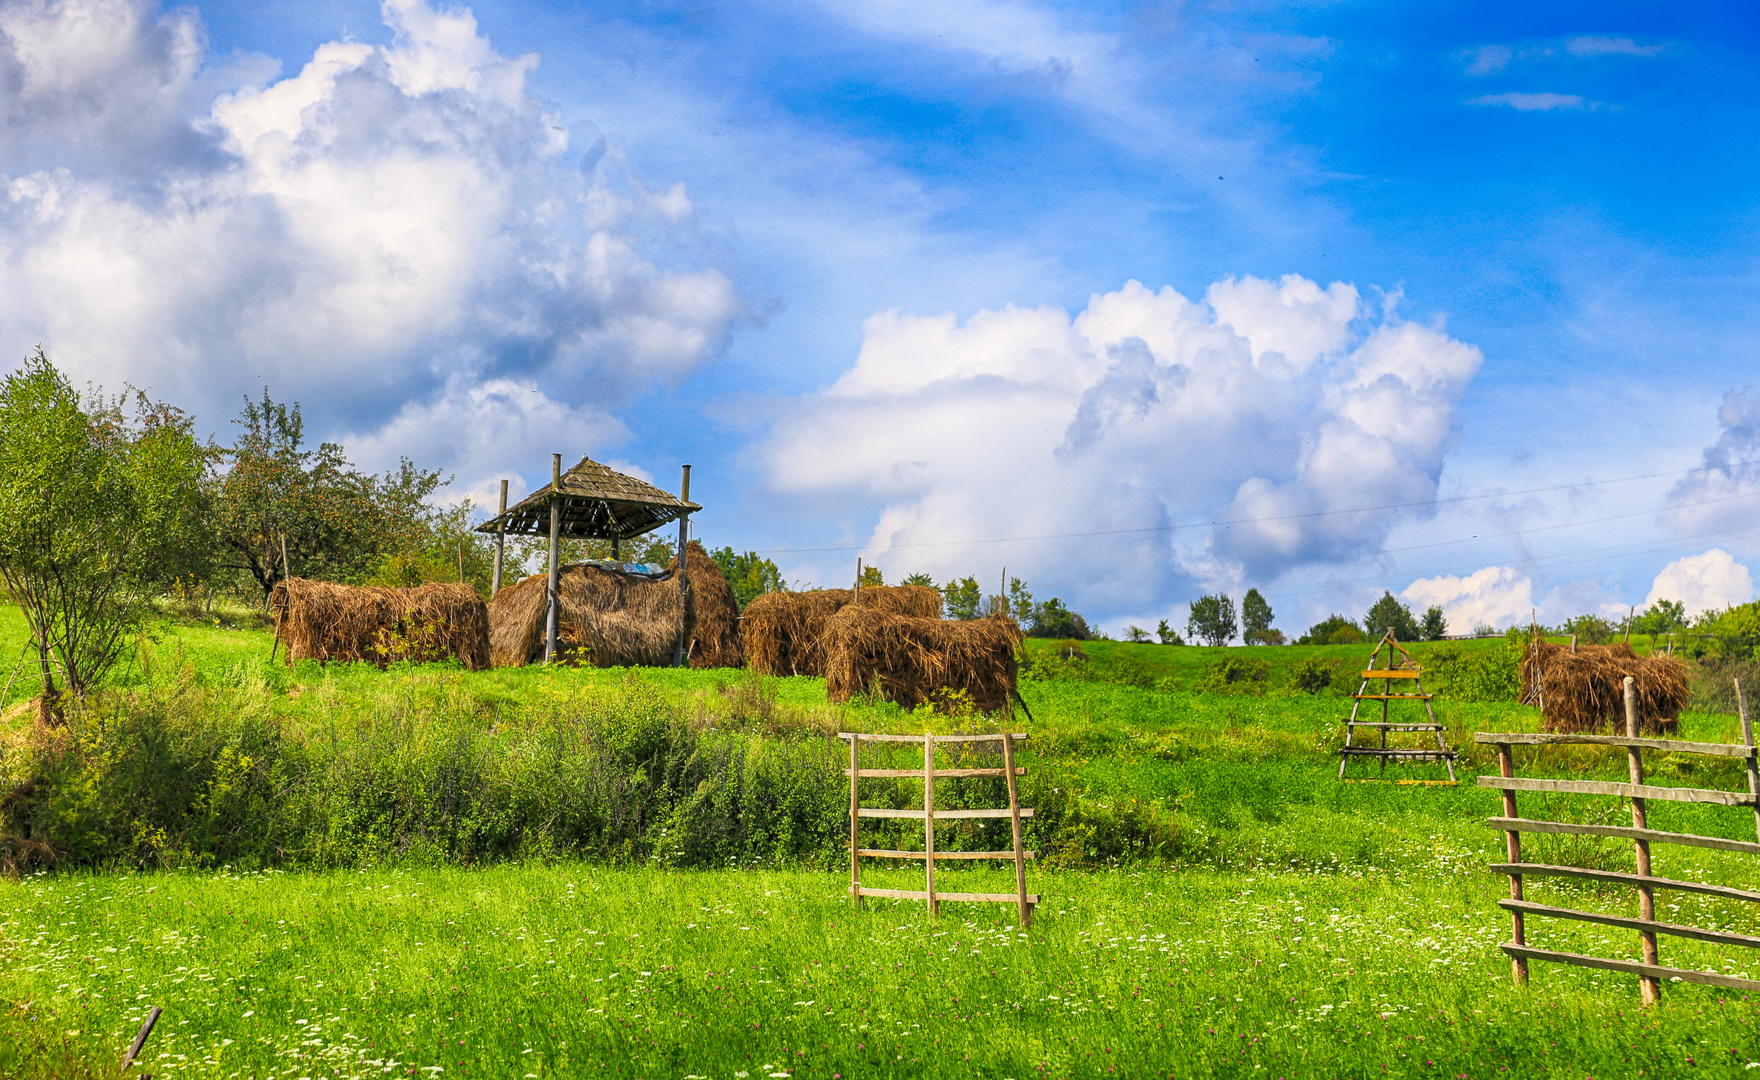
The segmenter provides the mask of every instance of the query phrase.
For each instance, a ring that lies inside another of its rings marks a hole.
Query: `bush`
[[[1194,692],[1254,695],[1264,694],[1268,683],[1269,666],[1266,661],[1237,654],[1228,654],[1209,664],[1193,687]]]
[[[1291,684],[1300,691],[1310,694],[1318,694],[1327,689],[1332,685],[1336,671],[1335,666],[1320,657],[1307,657],[1289,669],[1289,676]]]
[[[1426,691],[1451,700],[1470,702],[1515,702],[1519,699],[1521,683],[1520,665],[1527,644],[1524,638],[1520,641],[1507,641],[1495,648],[1467,651],[1459,646],[1446,644],[1433,647],[1423,657],[1422,668]]]

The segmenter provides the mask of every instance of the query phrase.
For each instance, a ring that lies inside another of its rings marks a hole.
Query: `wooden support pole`
[[[1742,732],[1743,744],[1751,749],[1756,745],[1752,721],[1741,680],[1737,677],[1734,681]],[[1750,794],[1756,797],[1755,813],[1757,839],[1760,839],[1760,764],[1757,764],[1755,756],[1751,755],[1746,758],[1746,772]]]
[[[679,519],[677,555],[679,571],[679,585],[683,602],[682,609],[687,615],[691,610],[689,587],[687,553],[689,512],[684,512]],[[689,661],[687,653],[690,620],[685,619],[681,621],[679,636],[675,645],[674,667],[685,667]],[[689,503],[691,464],[683,464],[680,501]]]
[[[162,1012],[162,1008],[158,1006],[153,1006],[144,1021],[133,1042],[126,1052],[121,1064],[120,1071],[125,1072],[131,1067],[154,1028]]]
[[[855,582],[853,592],[853,603],[859,603],[860,592],[861,588],[863,571],[863,560],[858,555],[856,569]]]
[[[491,585],[491,600],[497,594],[501,586],[505,547],[505,523],[498,520],[495,551]],[[507,508],[508,484],[507,479],[501,479],[500,487],[498,518],[504,517]]]
[[[1623,682],[1627,735],[1633,739],[1638,738],[1638,722],[1635,680],[1628,675]],[[1649,841],[1636,838],[1636,872],[1641,877],[1652,877]],[[1640,976],[1641,1001],[1646,1006],[1653,1006],[1659,1001],[1660,979],[1652,976]],[[1635,785],[1643,784],[1642,748],[1636,746],[1627,746],[1630,782]],[[1639,885],[1640,917],[1645,922],[1655,922],[1654,889],[1646,885]],[[1656,933],[1652,931],[1641,931],[1643,963],[1659,965]],[[1647,829],[1645,799],[1634,796],[1631,800],[1632,825],[1637,829]]]
[[[546,664],[553,662],[556,650],[559,618],[559,555],[561,454],[553,454],[553,475],[549,505],[549,545],[548,550],[546,630],[544,660]]]
[[[859,829],[860,806],[858,796],[860,739],[851,737],[850,741],[850,889],[853,906],[859,909],[863,907],[863,902],[859,879],[859,862],[860,858]]]
[[[1015,771],[1013,748],[1014,740],[1013,735],[1005,732],[1002,742],[1002,747],[1011,821],[1012,841],[1016,882],[1018,924],[1023,928],[1031,927],[1032,907],[1027,900],[1024,867],[1025,860],[1017,782]]]
[[[926,889],[926,905],[930,916],[938,915],[939,908],[935,890],[935,852],[934,789],[934,736],[926,733],[924,747],[924,764],[923,781],[925,785],[924,806]]]
[[[1508,744],[1499,744],[1497,748],[1500,774],[1505,777],[1514,777],[1512,746]],[[1520,863],[1522,859],[1520,832],[1506,831],[1506,847],[1509,863]],[[1522,911],[1512,910],[1512,945],[1525,946],[1525,923]],[[1526,985],[1529,976],[1526,957],[1512,957],[1512,979],[1518,985]],[[1512,819],[1518,817],[1515,792],[1507,789],[1502,792],[1504,816]],[[1513,873],[1510,877],[1510,898],[1518,902],[1523,900],[1523,880],[1521,875]]]

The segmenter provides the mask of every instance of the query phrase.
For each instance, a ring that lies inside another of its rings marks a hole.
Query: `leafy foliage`
[[[1385,632],[1391,629],[1398,640],[1410,642],[1421,639],[1421,632],[1410,608],[1396,599],[1389,591],[1384,591],[1383,596],[1373,604],[1364,617],[1363,628],[1366,636],[1372,639],[1380,638]]]
[[[944,606],[947,618],[959,620],[970,620],[980,616],[983,597],[982,591],[975,577],[968,576],[963,579],[950,582],[942,588]]]
[[[1651,605],[1633,619],[1632,630],[1636,633],[1652,635],[1665,634],[1685,629],[1688,624],[1684,603],[1663,599]]]
[[[1177,645],[1182,646],[1186,643],[1171,627],[1166,619],[1162,619],[1158,623],[1156,631],[1157,640],[1164,645]]]
[[[786,590],[786,585],[779,569],[773,561],[762,558],[755,552],[737,553],[729,546],[710,552],[711,556],[719,566],[733,590],[738,607],[742,611],[755,598],[766,593]]]
[[[1426,641],[1435,641],[1443,639],[1447,633],[1448,626],[1441,606],[1432,605],[1427,607],[1419,627],[1422,639]]]
[[[1081,615],[1068,608],[1056,597],[1034,606],[1031,622],[1026,632],[1027,636],[1038,638],[1061,638],[1079,641],[1092,639],[1094,635]]]
[[[1226,645],[1236,634],[1236,610],[1232,599],[1224,593],[1202,596],[1191,604],[1187,629],[1187,634],[1212,646]]]
[[[1283,644],[1284,638],[1282,634],[1273,630],[1271,625],[1274,618],[1272,608],[1256,588],[1250,588],[1244,597],[1241,606],[1242,639],[1245,644]]]
[[[1583,614],[1567,620],[1562,627],[1562,633],[1577,636],[1580,644],[1606,644],[1614,638],[1617,632],[1615,628],[1607,619],[1595,614]]]
[[[1268,686],[1269,665],[1263,660],[1232,652],[1210,663],[1192,688],[1198,693],[1217,693],[1262,695]]]
[[[45,711],[54,711],[57,673],[74,694],[84,696],[118,660],[132,639],[144,601],[185,569],[193,541],[205,452],[192,436],[190,418],[137,392],[132,420],[124,411],[125,398],[84,402],[40,348],[0,385],[0,574],[27,618],[36,649]]]
[[[1313,625],[1295,644],[1302,645],[1355,644],[1365,641],[1365,636],[1361,628],[1353,621],[1341,615],[1334,614]]]
[[[1319,694],[1332,685],[1336,671],[1335,665],[1320,657],[1306,657],[1291,668],[1289,672],[1290,683],[1302,692],[1310,694]]]

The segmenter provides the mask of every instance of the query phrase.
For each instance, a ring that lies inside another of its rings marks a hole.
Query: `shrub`
[[[1291,684],[1301,691],[1310,694],[1318,694],[1329,688],[1332,684],[1336,670],[1332,664],[1319,657],[1308,657],[1299,662],[1290,669],[1289,676]]]
[[[1194,692],[1257,695],[1265,693],[1269,675],[1269,664],[1263,660],[1231,653],[1222,657],[1208,665],[1193,687]]]

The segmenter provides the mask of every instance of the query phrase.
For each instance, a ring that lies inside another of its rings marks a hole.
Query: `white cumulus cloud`
[[[1667,564],[1655,579],[1645,602],[1647,606],[1659,600],[1672,600],[1684,605],[1689,615],[1749,602],[1756,595],[1750,570],[1723,549],[1713,548],[1699,555],[1686,557]]]
[[[884,312],[869,318],[856,362],[834,385],[779,417],[763,453],[774,489],[873,516],[864,555],[895,572],[967,573],[983,558],[1053,580],[1085,583],[1087,602],[1116,611],[1141,611],[1140,600],[1179,581],[1229,586],[1249,575],[1262,582],[1298,562],[1354,559],[1374,549],[1405,511],[1381,509],[1433,499],[1443,459],[1456,438],[1455,402],[1482,360],[1479,351],[1434,328],[1366,312],[1355,288],[1289,276],[1275,282],[1252,278],[1221,280],[1197,303],[1166,286],[1156,292],[1134,281],[1091,300],[1076,316],[1055,308],[983,310],[966,319]],[[1094,533],[1102,533],[1112,566],[1084,565]],[[969,541],[1028,538],[995,547]]]
[[[1505,627],[1529,619],[1534,608],[1533,583],[1529,577],[1510,567],[1487,567],[1464,577],[1446,575],[1416,580],[1400,594],[1414,609],[1421,610],[1434,606],[1441,606],[1451,632],[1466,633],[1479,626]]]
[[[676,381],[719,353],[740,307],[731,281],[694,251],[693,207],[682,186],[653,192],[591,125],[549,112],[525,86],[538,57],[498,55],[467,9],[434,10],[420,0],[386,0],[381,13],[395,36],[386,47],[341,40],[321,45],[298,73],[275,80],[270,65],[206,68],[203,27],[187,9],[162,14],[147,0],[20,0],[0,6],[0,349],[18,354],[39,340],[75,378],[147,386],[221,428],[243,396],[265,383],[278,398],[304,400],[317,433],[353,433],[365,460],[422,448],[425,464],[458,469],[467,487],[503,463],[485,458],[511,449],[525,462],[547,447],[556,423],[517,424],[527,405],[488,416],[482,405],[532,391],[582,439],[619,431],[609,412],[655,381]],[[507,441],[452,427],[469,416]]]

